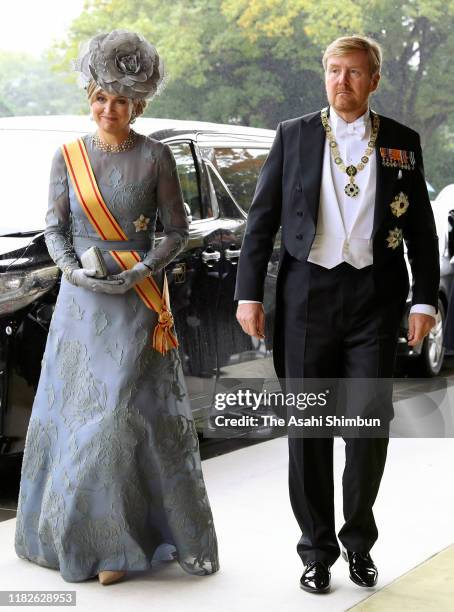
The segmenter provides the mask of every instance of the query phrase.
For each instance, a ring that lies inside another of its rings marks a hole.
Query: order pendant
[[[345,186],[344,190],[347,196],[352,197],[356,197],[359,193],[359,188],[357,184],[353,183],[349,183]]]

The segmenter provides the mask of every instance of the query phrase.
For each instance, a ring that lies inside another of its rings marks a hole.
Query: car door
[[[199,160],[194,142],[189,138],[171,138],[166,140],[175,158],[186,209],[189,215],[189,240],[185,249],[169,264],[167,271],[170,298],[179,342],[179,350],[194,416],[198,428],[202,428],[207,408],[211,405],[218,368],[217,344],[218,346],[217,305],[220,295],[221,278],[219,273],[222,245],[222,233],[219,226],[219,210],[210,196],[206,172]],[[161,237],[158,231],[157,238]]]
[[[275,288],[280,246],[280,230],[276,238],[274,249],[268,267],[268,272],[265,283],[264,307],[266,318],[266,336],[264,340],[253,338],[244,333],[236,318],[236,310],[237,304],[234,300],[234,294],[238,262],[247,221],[247,214],[252,201],[259,172],[268,154],[272,140],[256,140],[252,136],[242,142],[235,139],[199,139],[200,149],[213,196],[221,212],[222,240],[222,282],[220,306],[217,312],[218,318],[218,360],[221,377],[258,378],[274,378],[275,374],[272,362],[272,339],[275,302]]]

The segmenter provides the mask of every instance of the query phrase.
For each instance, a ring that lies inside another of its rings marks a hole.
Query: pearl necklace
[[[92,134],[92,142],[94,146],[104,152],[111,153],[117,153],[126,151],[130,150],[135,147],[137,134],[134,130],[130,129],[129,135],[124,141],[119,144],[109,144],[105,142],[99,137],[98,133]]]
[[[370,156],[374,150],[375,144],[377,137],[380,123],[379,116],[372,110],[373,122],[371,136],[366,149],[360,161],[356,166],[352,165],[346,166],[341,158],[338,145],[332,133],[332,129],[328,121],[327,108],[324,108],[321,112],[322,123],[326,133],[331,151],[335,162],[340,171],[345,172],[349,178],[349,183],[345,186],[344,191],[348,197],[356,197],[360,191],[359,187],[355,182],[355,176],[357,172],[363,170],[368,161]]]

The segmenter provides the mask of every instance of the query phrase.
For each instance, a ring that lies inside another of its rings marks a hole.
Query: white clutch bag
[[[88,248],[80,257],[80,260],[84,269],[92,269],[96,270],[95,278],[106,278],[108,274],[107,268],[101,252],[99,248],[95,246]]]

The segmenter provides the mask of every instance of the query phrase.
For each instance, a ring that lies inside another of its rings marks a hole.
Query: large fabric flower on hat
[[[85,88],[92,78],[105,92],[115,95],[122,95],[131,99],[149,98],[162,91],[164,82],[164,65],[157,52],[156,48],[141,35],[125,30],[118,29],[110,32],[97,35],[85,44],[75,62],[75,69],[81,73],[81,83]]]

